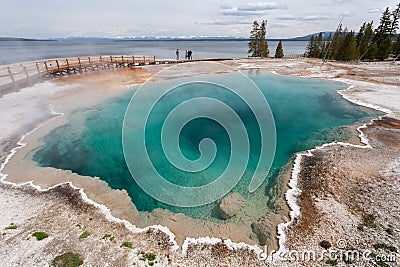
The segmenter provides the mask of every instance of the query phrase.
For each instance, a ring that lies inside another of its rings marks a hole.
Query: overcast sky
[[[285,0],[279,1],[239,0],[235,1],[213,0],[200,0],[196,1],[182,0],[172,0],[168,1],[156,0],[70,0],[66,1],[34,0],[0,0],[0,36],[39,38],[78,36],[105,37],[160,36],[176,37],[181,36],[229,36],[248,37],[251,26],[253,20],[268,19],[268,36],[276,38],[294,37],[321,31],[334,31],[340,19],[344,17],[343,24],[350,29],[357,30],[364,21],[374,20],[375,27],[383,10],[388,6],[393,9],[400,0],[319,0]]]

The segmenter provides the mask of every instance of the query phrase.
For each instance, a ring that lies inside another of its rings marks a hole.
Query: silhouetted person
[[[178,48],[176,51],[176,59],[179,60],[179,55],[180,53]]]
[[[192,52],[190,49],[188,52],[188,59],[191,60],[192,60]]]
[[[185,53],[185,58],[186,60],[189,59],[188,52],[188,50],[186,50]]]

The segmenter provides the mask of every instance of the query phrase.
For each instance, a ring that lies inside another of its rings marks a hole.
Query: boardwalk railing
[[[188,60],[164,59],[157,59],[153,56],[124,55],[122,56],[99,56],[85,57],[63,58],[51,59],[34,62],[26,62],[0,66],[0,96],[10,91],[27,86],[32,85],[37,82],[46,79],[97,70],[103,70],[117,68],[135,67],[137,66],[161,64],[173,64],[186,62],[205,61],[213,61],[232,60],[232,58],[212,58]]]

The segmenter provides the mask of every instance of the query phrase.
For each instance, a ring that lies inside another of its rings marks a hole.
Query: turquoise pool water
[[[264,183],[253,193],[249,192],[248,187],[252,174],[256,167],[260,152],[260,130],[254,115],[242,100],[227,90],[214,85],[183,85],[161,99],[156,109],[151,113],[146,130],[146,139],[149,149],[149,156],[156,168],[172,182],[186,186],[198,186],[210,183],[215,175],[223,172],[228,163],[231,144],[225,128],[215,121],[205,118],[194,119],[182,128],[179,143],[182,154],[193,161],[199,157],[199,142],[205,137],[213,140],[217,148],[214,161],[208,168],[198,173],[185,172],[169,165],[161,147],[160,132],[167,113],[176,105],[193,97],[208,96],[226,103],[235,110],[245,125],[250,144],[250,156],[243,177],[232,191],[237,192],[260,208],[260,212],[253,216],[261,216],[269,198],[266,189],[275,179],[280,169],[294,153],[308,149],[327,142],[342,141],[348,137],[341,130],[341,126],[364,122],[383,114],[376,111],[350,103],[342,98],[336,91],[348,87],[344,84],[323,80],[288,77],[257,71],[245,73],[258,85],[269,104],[275,120],[277,141],[275,157],[270,171]],[[125,161],[122,146],[122,129],[125,112],[133,93],[128,93],[122,96],[111,99],[91,109],[78,110],[72,114],[69,124],[57,128],[44,138],[45,145],[34,154],[34,160],[41,165],[70,170],[81,175],[101,177],[113,188],[127,190],[133,202],[140,211],[151,211],[157,207],[187,214],[192,217],[221,222],[213,212],[216,202],[198,207],[190,208],[177,207],[161,203],[145,193],[132,178]],[[239,78],[236,73],[218,75],[217,80],[228,80],[233,83]],[[162,87],[164,83],[160,82],[156,85]]]

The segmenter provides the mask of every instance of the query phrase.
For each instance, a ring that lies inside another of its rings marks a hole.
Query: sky
[[[245,0],[228,1],[222,0],[202,0],[198,1],[180,0],[81,0],[58,1],[40,0],[0,0],[0,36],[35,38],[50,38],[78,36],[116,38],[114,37],[155,36],[175,37],[190,36],[225,36],[248,37],[253,20],[268,20],[267,36],[274,38],[284,38],[300,36],[322,31],[334,31],[342,17],[344,25],[350,30],[358,30],[364,21],[374,21],[376,26],[382,13],[387,6],[393,10],[399,0],[300,0],[283,0],[279,1]]]

